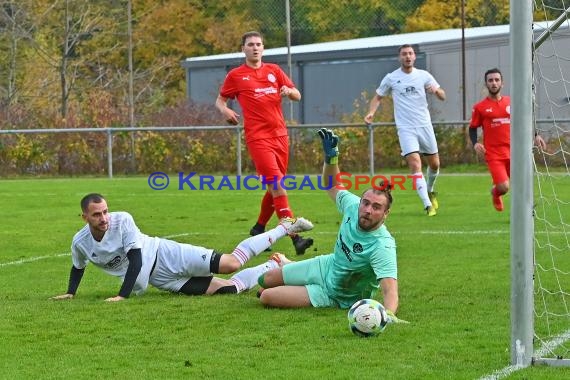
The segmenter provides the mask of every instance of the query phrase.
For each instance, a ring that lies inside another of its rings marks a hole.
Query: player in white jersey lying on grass
[[[392,323],[401,321],[395,317],[399,303],[397,273],[396,243],[384,223],[390,211],[392,200],[390,184],[368,189],[359,197],[343,189],[339,189],[335,179],[339,173],[338,160],[338,137],[330,130],[324,128],[318,131],[322,140],[325,157],[323,176],[326,185],[328,181],[333,181],[327,192],[343,216],[333,253],[291,263],[269,271],[260,276],[259,281],[262,290],[258,293],[261,303],[267,306],[286,308],[317,307],[335,307],[347,309],[357,301],[364,298],[373,298],[380,286],[383,302]]]
[[[239,293],[256,285],[259,276],[269,270],[280,266],[286,259],[283,254],[276,253],[264,264],[242,270],[229,279],[214,277],[212,273],[221,274],[230,274],[242,267],[248,260],[262,252],[282,237],[312,229],[312,223],[303,218],[284,218],[274,229],[241,241],[231,254],[223,254],[214,250],[155,237],[149,237],[140,231],[130,214],[126,212],[109,212],[106,201],[101,194],[92,193],[87,195],[81,200],[82,216],[87,223],[74,237],[71,245],[72,265],[67,292],[51,298],[55,300],[70,299],[74,297],[83,275],[86,265],[90,262],[109,274],[123,279],[122,285],[117,295],[106,299],[106,301],[120,301],[128,298],[131,293],[142,294],[147,288],[149,283],[158,289],[190,295]]]

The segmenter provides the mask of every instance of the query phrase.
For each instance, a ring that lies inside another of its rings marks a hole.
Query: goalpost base
[[[558,358],[533,358],[532,363],[532,365],[536,366],[540,366],[565,367],[570,367],[570,359]]]

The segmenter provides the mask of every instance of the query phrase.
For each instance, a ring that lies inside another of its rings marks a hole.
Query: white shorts
[[[438,148],[433,127],[419,127],[415,128],[399,128],[397,129],[402,155],[405,156],[416,151],[423,154],[433,154],[438,153]]]
[[[212,276],[210,269],[210,262],[214,250],[177,242],[165,239],[160,239],[157,255],[156,265],[149,279],[149,283],[160,289],[174,292],[178,292],[185,283],[192,277],[203,277]]]

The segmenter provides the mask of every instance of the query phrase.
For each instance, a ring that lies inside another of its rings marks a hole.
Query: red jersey
[[[470,128],[476,128],[482,125],[483,131],[483,144],[486,150],[485,156],[487,161],[495,159],[510,159],[510,96],[503,96],[498,101],[487,97],[473,106]]]
[[[278,65],[269,63],[262,63],[261,67],[257,69],[252,68],[244,64],[231,70],[227,75],[220,91],[220,95],[226,98],[235,99],[239,102],[243,115],[246,144],[251,141],[288,135],[282,111],[282,98],[280,94],[280,88],[284,85],[288,87],[296,87],[293,83]]]

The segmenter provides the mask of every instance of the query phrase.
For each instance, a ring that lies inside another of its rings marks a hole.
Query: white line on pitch
[[[546,355],[551,352],[556,348],[560,346],[570,339],[570,330],[567,331],[551,340],[544,343],[539,350],[535,351],[534,357],[540,358]]]
[[[164,236],[161,238],[163,238],[167,239],[176,237],[185,236],[189,235],[189,233],[179,233],[181,234],[176,234]]]
[[[68,256],[72,253],[68,252],[66,253],[61,253],[53,255],[38,256],[29,258],[22,259],[10,262],[2,263],[0,263],[0,268],[7,266],[18,265],[31,262],[39,261],[39,260],[55,258],[64,256]],[[162,237],[165,238],[171,238],[190,235],[187,233],[182,233],[180,234],[169,235]]]
[[[505,230],[478,230],[456,231],[427,231],[419,231],[420,234],[446,235],[476,235],[499,234],[506,234],[511,231]],[[418,233],[417,231],[413,233]]]
[[[69,251],[66,253],[62,253],[54,255],[50,255],[33,257],[14,261],[5,263],[0,263],[0,267],[15,265],[19,265],[22,264],[41,260],[46,259],[60,257],[70,255]]]
[[[546,355],[554,349],[559,346],[560,346],[570,339],[570,330],[567,331],[551,340],[543,343],[541,347],[533,353],[535,358],[541,358]],[[511,365],[496,371],[489,375],[480,378],[480,380],[498,380],[509,376],[516,371],[526,368],[528,368],[521,365]]]
[[[504,378],[521,369],[525,368],[525,367],[518,365],[511,365],[499,370],[495,371],[493,374],[480,378],[480,380],[498,380]]]
[[[446,231],[427,230],[423,231],[398,231],[392,232],[393,235],[414,234],[437,235],[480,235],[503,234],[507,234],[511,232],[507,230],[482,230],[460,231]],[[64,253],[53,255],[40,256],[28,258],[5,263],[0,263],[0,268],[7,266],[16,265],[46,259],[70,255],[69,251],[68,253]],[[188,233],[183,233],[164,236],[162,237],[167,239],[184,236],[204,236],[219,235],[219,232],[190,232]],[[337,235],[337,232],[333,231],[324,231],[320,232],[312,231],[308,234],[317,235]],[[541,231],[537,231],[534,233],[545,233]],[[240,232],[238,235],[243,235]]]
[[[445,235],[477,235],[500,234],[506,234],[511,231],[505,230],[485,230],[463,231],[439,231],[427,230],[425,231],[391,231],[392,235],[412,234],[416,235],[417,234]],[[211,232],[201,231],[199,232],[192,232],[185,234],[191,236],[200,236],[205,235],[209,236],[214,235],[219,235],[219,232]],[[307,234],[312,235],[337,235],[337,231],[308,231]],[[243,235],[243,233],[237,233],[236,235]]]

